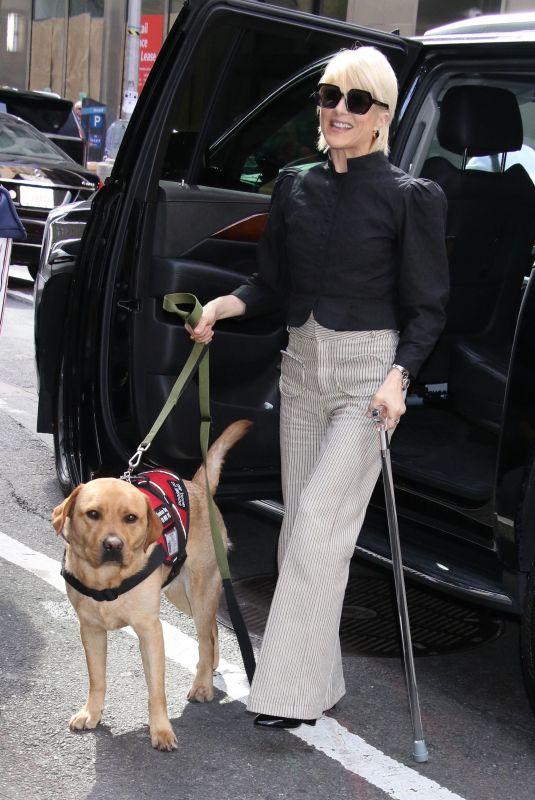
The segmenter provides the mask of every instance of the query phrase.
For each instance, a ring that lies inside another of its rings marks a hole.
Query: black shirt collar
[[[373,170],[382,169],[388,164],[388,160],[383,151],[376,151],[366,155],[347,159],[348,172],[366,171]],[[336,174],[345,174],[343,173],[337,173],[333,164],[329,156],[326,163],[326,168]]]

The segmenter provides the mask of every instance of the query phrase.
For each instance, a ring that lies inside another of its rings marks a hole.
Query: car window
[[[166,156],[160,178],[179,181],[186,177],[195,148],[199,146],[198,131],[204,129],[207,140],[203,148],[203,161],[196,182],[204,185],[255,191],[268,182],[267,173],[273,177],[286,160],[292,161],[314,153],[317,130],[314,108],[308,98],[317,80],[317,76],[307,82],[295,103],[293,91],[281,96],[280,102],[264,108],[262,102],[306,65],[350,43],[342,37],[311,32],[304,38],[300,28],[276,26],[273,31],[267,22],[243,32],[239,18],[224,21],[221,26],[206,32],[207,41],[200,50],[203,59],[190,65],[189,79],[177,99]],[[235,77],[231,82],[223,80],[227,70]],[[251,112],[260,107],[265,113]]]
[[[343,47],[354,45],[354,31],[327,32],[310,26],[282,25],[277,21],[249,18],[245,29],[242,16],[238,14],[224,17],[220,24],[207,29],[195,57],[190,61],[188,77],[180,83],[180,92],[172,106],[170,133],[159,178],[168,181],[186,181],[206,186],[244,191],[269,193],[280,170],[288,164],[312,164],[323,158],[317,151],[317,113],[309,97],[317,84],[323,61]],[[385,44],[384,48],[395,69],[401,69],[405,61],[405,48],[401,40],[399,47]],[[225,80],[230,73],[233,80]]]
[[[516,164],[521,164],[526,170],[535,184],[535,150],[531,146],[524,144],[519,151],[514,151],[506,154],[506,168]],[[470,158],[467,163],[467,169],[477,169],[490,172],[499,172],[501,169],[501,158],[499,154],[491,156],[481,156]]]
[[[269,136],[250,154],[243,154],[243,162],[241,166],[240,183],[251,186],[254,191],[268,191],[282,168],[286,166],[307,166],[318,162],[319,156],[316,146],[317,135],[317,121],[315,117],[311,118],[310,108],[301,111],[290,120],[286,121]]]
[[[8,115],[1,115],[0,124],[0,157],[4,160],[14,158],[37,158],[52,162],[64,162],[70,158],[30,125],[24,123]]]
[[[286,86],[269,97],[213,145],[209,153],[206,179],[210,181],[217,177],[219,185],[238,188],[248,191],[270,194],[281,170],[289,166],[306,170],[326,157],[317,150],[318,130],[318,118],[316,110],[309,98],[318,80],[319,71],[314,70],[310,76],[294,85]]]
[[[523,124],[523,145],[519,151],[512,151],[506,154],[505,169],[515,164],[521,164],[535,183],[535,95],[531,83],[519,78],[504,79],[494,76],[488,76],[488,78],[478,80],[485,85],[504,88],[514,93],[518,102]],[[490,156],[475,156],[468,159],[466,169],[481,170],[491,172],[499,172],[501,168],[501,153]],[[451,152],[441,147],[435,132],[427,157],[441,156],[458,168],[462,166],[462,156]],[[456,77],[447,82],[441,95],[451,87],[465,83],[474,84],[474,79]]]

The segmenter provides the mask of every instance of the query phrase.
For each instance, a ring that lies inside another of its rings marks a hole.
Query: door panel
[[[269,197],[222,189],[191,187],[185,190],[163,182],[161,188],[161,198],[156,205],[153,255],[163,257],[171,257],[184,254],[237,221],[268,210],[270,201]]]
[[[146,216],[146,227],[155,231],[153,252],[151,256],[141,310],[135,317],[133,332],[136,357],[133,394],[137,424],[140,431],[148,430],[164,404],[180,368],[184,364],[191,349],[191,341],[180,318],[163,310],[162,303],[165,293],[193,291],[202,303],[213,297],[233,291],[254,271],[256,242],[217,238],[221,230],[268,209],[270,197],[203,188],[186,192],[167,188],[161,200]],[[220,322],[210,352],[211,401],[215,435],[237,418],[251,419],[255,424],[235,455],[229,454],[226,473],[235,463],[252,463],[257,471],[277,473],[279,466],[278,439],[278,402],[279,354],[286,341],[286,332],[280,315],[248,320],[227,320]],[[184,474],[190,473],[199,461],[197,383],[195,378],[152,446],[151,455],[160,463],[170,465],[179,463]]]

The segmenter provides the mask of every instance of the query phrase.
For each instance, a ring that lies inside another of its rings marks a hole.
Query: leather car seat
[[[515,95],[506,89],[479,85],[460,85],[448,89],[443,98],[436,138],[443,149],[462,156],[462,165],[459,169],[444,157],[432,157],[425,164],[421,176],[434,180],[444,189],[448,202],[447,237],[451,286],[445,339],[449,342],[448,395],[454,409],[489,429],[499,430],[515,325],[521,301],[523,278],[530,271],[535,233],[535,187],[526,170],[518,163],[506,169],[506,153],[520,149],[523,143],[522,119]],[[472,156],[492,156],[501,171],[493,172],[466,168]]]

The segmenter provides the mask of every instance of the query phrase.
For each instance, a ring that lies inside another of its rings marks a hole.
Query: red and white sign
[[[164,21],[164,15],[141,15],[140,32],[139,60],[138,81],[138,94],[140,93],[146,81],[148,75],[155,61],[163,41]]]

